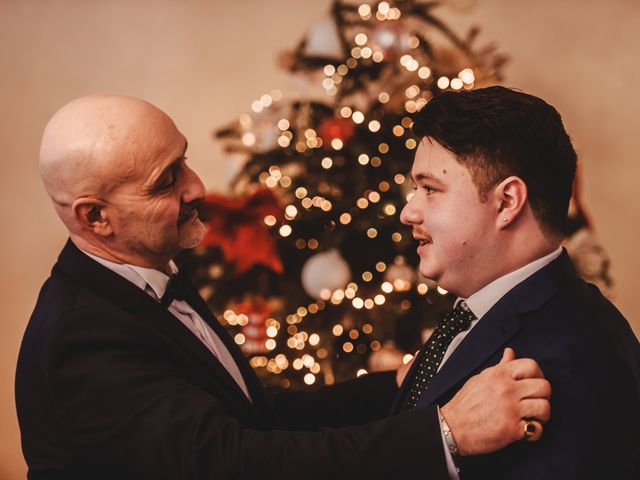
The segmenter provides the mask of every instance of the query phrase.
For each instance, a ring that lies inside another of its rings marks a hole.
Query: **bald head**
[[[169,117],[151,104],[131,97],[108,95],[93,95],[74,100],[57,111],[46,126],[42,140],[39,162],[41,176],[46,189],[63,221],[70,227],[68,207],[79,198],[93,196],[101,199],[134,171],[136,159],[153,148],[154,135],[147,135],[153,130],[176,127]]]
[[[205,228],[198,216],[197,205],[204,195],[204,184],[186,163],[186,140],[169,117],[151,104],[128,96],[94,95],[75,100],[56,112],[45,128],[40,155],[41,176],[57,212],[69,230],[71,240],[83,250],[108,260],[164,270],[170,259],[181,250],[195,246],[203,237]]]

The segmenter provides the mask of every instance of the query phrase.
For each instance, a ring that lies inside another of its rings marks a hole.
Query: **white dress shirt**
[[[562,252],[562,247],[558,247],[556,250],[526,265],[495,280],[483,287],[466,299],[460,298],[456,299],[455,305],[463,299],[476,317],[470,324],[468,329],[458,334],[451,342],[445,353],[443,359],[438,368],[439,371],[453,352],[460,344],[466,336],[492,307],[508,292],[516,286],[560,256]],[[459,475],[443,435],[442,438],[446,457],[449,476],[451,480],[459,480]]]
[[[168,311],[184,324],[207,348],[220,362],[240,387],[249,400],[251,400],[246,384],[236,363],[221,339],[201,317],[186,301],[174,299],[168,307]],[[116,273],[143,290],[153,298],[159,301],[165,293],[169,279],[165,273],[154,269],[127,264],[120,264],[103,259],[84,251],[82,252],[102,265]],[[179,270],[172,260],[168,265],[173,275]]]

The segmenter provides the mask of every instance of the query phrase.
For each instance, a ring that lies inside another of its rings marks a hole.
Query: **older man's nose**
[[[185,165],[185,187],[184,191],[182,195],[182,199],[183,203],[190,203],[195,200],[199,200],[204,198],[205,192],[205,188],[203,183],[198,175],[192,169]]]

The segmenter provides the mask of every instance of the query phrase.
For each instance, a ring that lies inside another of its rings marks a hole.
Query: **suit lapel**
[[[522,328],[522,318],[525,314],[539,309],[554,295],[568,284],[578,278],[574,267],[566,251],[564,249],[562,254],[548,265],[539,270],[509,291],[485,314],[452,354],[432,381],[427,390],[419,401],[417,407],[436,403],[438,399],[465,380],[481,367],[488,366],[484,363],[501,349],[507,346],[507,342]]]
[[[419,353],[416,355],[415,359],[404,378],[402,384],[400,385],[398,393],[395,398],[389,414],[394,415],[400,413],[404,408],[409,391],[419,365],[420,359],[424,354],[427,343],[425,342],[420,349]]]
[[[224,344],[236,363],[244,379],[252,399],[254,406],[261,408],[267,408],[268,404],[264,396],[264,389],[260,381],[254,371],[249,365],[242,352],[231,338],[224,328],[214,316],[206,303],[192,286],[194,292],[192,300],[192,306],[218,336]]]
[[[508,294],[500,300],[478,323],[465,338],[452,354],[433,379],[428,388],[418,403],[418,406],[434,403],[438,398],[460,382],[470,376],[478,366],[482,364],[495,353],[512,337],[516,334],[521,327],[519,316],[511,298]]]
[[[80,284],[90,289],[97,295],[118,306],[160,333],[189,355],[195,358],[204,369],[214,376],[217,382],[224,384],[226,392],[232,392],[235,402],[243,402],[248,409],[254,408],[233,378],[213,354],[193,335],[191,331],[156,301],[138,287],[79,251],[72,242],[68,241],[60,255],[58,262],[54,267],[54,271],[58,271],[73,278]],[[228,335],[209,312],[207,321],[224,342],[245,375],[242,366],[245,361],[237,358],[236,348],[230,348]],[[209,310],[199,305],[198,312]],[[217,324],[217,328],[212,327]]]

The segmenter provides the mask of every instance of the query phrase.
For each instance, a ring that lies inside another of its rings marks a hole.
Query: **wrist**
[[[441,411],[440,414],[440,421],[442,434],[446,445],[450,453],[454,460],[461,455],[457,444],[450,427]]]
[[[439,414],[441,429],[444,439],[451,454],[460,457],[470,454],[465,448],[464,428],[461,427],[457,421],[455,409],[448,404],[445,405],[439,408]],[[455,454],[450,450],[448,440],[449,438],[455,447]],[[449,434],[445,438],[445,426]]]

